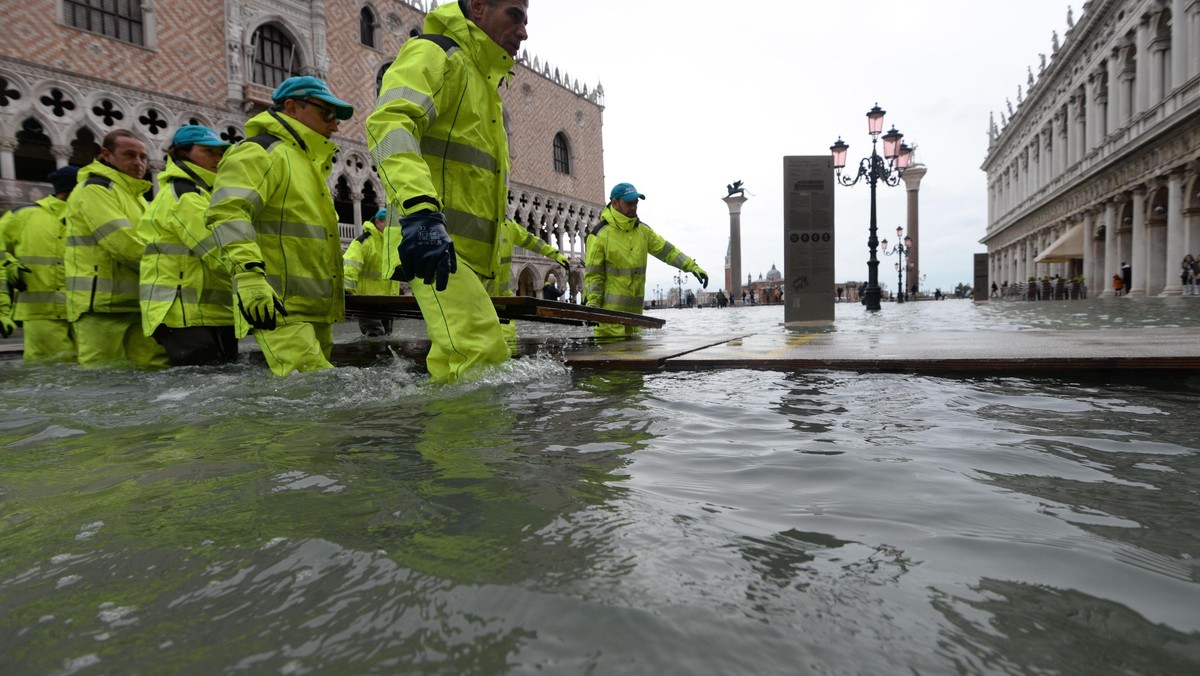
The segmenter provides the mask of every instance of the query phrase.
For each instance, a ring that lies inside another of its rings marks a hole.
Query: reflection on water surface
[[[1020,378],[951,379],[889,374],[730,371],[643,374],[571,371],[547,356],[516,361],[472,387],[426,388],[417,364],[405,357],[275,381],[252,364],[147,374],[36,367],[0,360],[0,673],[334,672],[339,673],[1035,673],[1191,673],[1200,668],[1200,518],[1194,382],[1123,384]],[[710,310],[670,311],[667,331],[685,331],[686,312],[698,313],[691,330],[702,333],[782,330],[768,308],[749,308],[739,316]],[[908,304],[929,324],[968,326],[1002,310],[951,302]],[[1021,308],[1000,316],[1007,330],[1039,330],[1062,320]],[[885,306],[882,319],[847,315],[836,330],[888,330],[900,308]],[[1191,307],[1166,315],[1138,308],[1140,322],[1183,321]],[[1113,322],[1089,316],[1074,325]],[[547,327],[522,327],[533,338]]]

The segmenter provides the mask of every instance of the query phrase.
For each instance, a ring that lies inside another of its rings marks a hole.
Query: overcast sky
[[[967,0],[844,0],[760,0],[754,3],[707,0],[604,0],[600,2],[530,0],[527,50],[583,83],[604,85],[605,194],[617,182],[630,181],[646,196],[638,216],[701,263],[719,287],[730,233],[725,185],[741,179],[748,191],[741,222],[743,276],[765,274],[773,264],[783,270],[782,157],[789,155],[824,155],[840,135],[850,146],[848,166],[871,153],[865,114],[876,103],[887,111],[885,130],[895,124],[928,169],[919,192],[922,288],[952,290],[958,282],[972,283],[974,253],[982,253],[987,216],[986,176],[980,168],[987,153],[989,112],[1006,112],[1006,97],[1016,107],[1018,86],[1027,90],[1027,67],[1038,73],[1039,52],[1051,56],[1052,30],[1065,35],[1069,3],[1056,0],[1017,0],[985,4]],[[836,280],[866,280],[869,190],[864,181],[852,188],[836,187]],[[895,240],[895,227],[906,223],[904,186],[877,188],[880,236]],[[647,297],[672,284],[673,268],[652,259],[649,264]],[[895,288],[894,258],[881,257],[880,284]]]

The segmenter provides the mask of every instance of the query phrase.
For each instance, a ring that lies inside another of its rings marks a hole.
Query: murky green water
[[[0,673],[561,673],[565,674],[1194,673],[1200,669],[1200,466],[1195,379],[1113,383],[1018,378],[952,379],[886,374],[726,371],[650,374],[572,371],[546,356],[517,361],[478,385],[430,390],[407,358],[276,380],[252,365],[153,373],[101,372],[0,363]],[[915,303],[866,318],[859,307],[839,307],[839,331],[911,331],[912,326],[1033,330],[1041,328],[1200,325],[1199,304],[1172,299],[1131,305]],[[780,308],[749,309],[664,311],[670,332],[779,331]],[[574,328],[521,326],[523,335],[582,335]]]

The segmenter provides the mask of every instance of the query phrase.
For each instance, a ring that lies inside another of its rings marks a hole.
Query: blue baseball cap
[[[387,219],[387,212],[386,208],[382,208],[377,211],[372,220]]]
[[[230,143],[220,138],[216,132],[209,128],[198,125],[185,125],[177,129],[172,138],[171,145],[175,146],[192,145],[198,145],[212,147],[230,147]]]
[[[278,104],[287,99],[297,99],[314,98],[330,104],[335,107],[337,120],[349,120],[354,114],[354,106],[335,97],[325,83],[316,77],[308,76],[296,76],[284,80],[274,91],[272,95],[272,101]]]
[[[638,199],[645,199],[645,195],[638,192],[636,188],[631,183],[623,182],[615,185],[610,193],[610,200],[615,199],[620,199],[626,201],[635,201]]]

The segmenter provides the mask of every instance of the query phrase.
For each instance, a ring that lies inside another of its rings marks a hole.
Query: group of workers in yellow
[[[146,203],[148,155],[144,143],[131,132],[116,129],[104,137],[98,159],[82,169],[66,166],[48,176],[56,193],[1,219],[0,334],[7,335],[22,321],[26,360],[76,360],[85,367],[132,363],[143,368],[235,362],[238,340],[252,334],[276,376],[329,368],[334,324],[344,320],[346,294],[397,295],[400,282],[410,282],[432,343],[425,362],[433,382],[456,382],[511,358],[516,329],[500,322],[490,296],[511,295],[511,248],[521,245],[569,267],[567,256],[506,218],[510,157],[499,88],[513,73],[515,56],[526,37],[528,0],[458,0],[429,12],[423,34],[407,41],[385,75],[375,111],[366,119],[367,141],[388,200],[343,255],[336,214],[327,181],[336,147],[330,138],[355,111],[315,76],[287,78],[272,92],[272,107],[246,121],[246,139],[231,145],[205,126],[185,125],[173,135],[155,199]],[[585,302],[590,306],[641,313],[648,253],[695,276],[706,286],[707,273],[636,217],[643,195],[627,182],[614,186],[598,226],[587,236],[584,283]],[[391,323],[363,319],[359,327],[370,336],[389,332]],[[601,323],[596,336],[627,336],[634,328]]]

